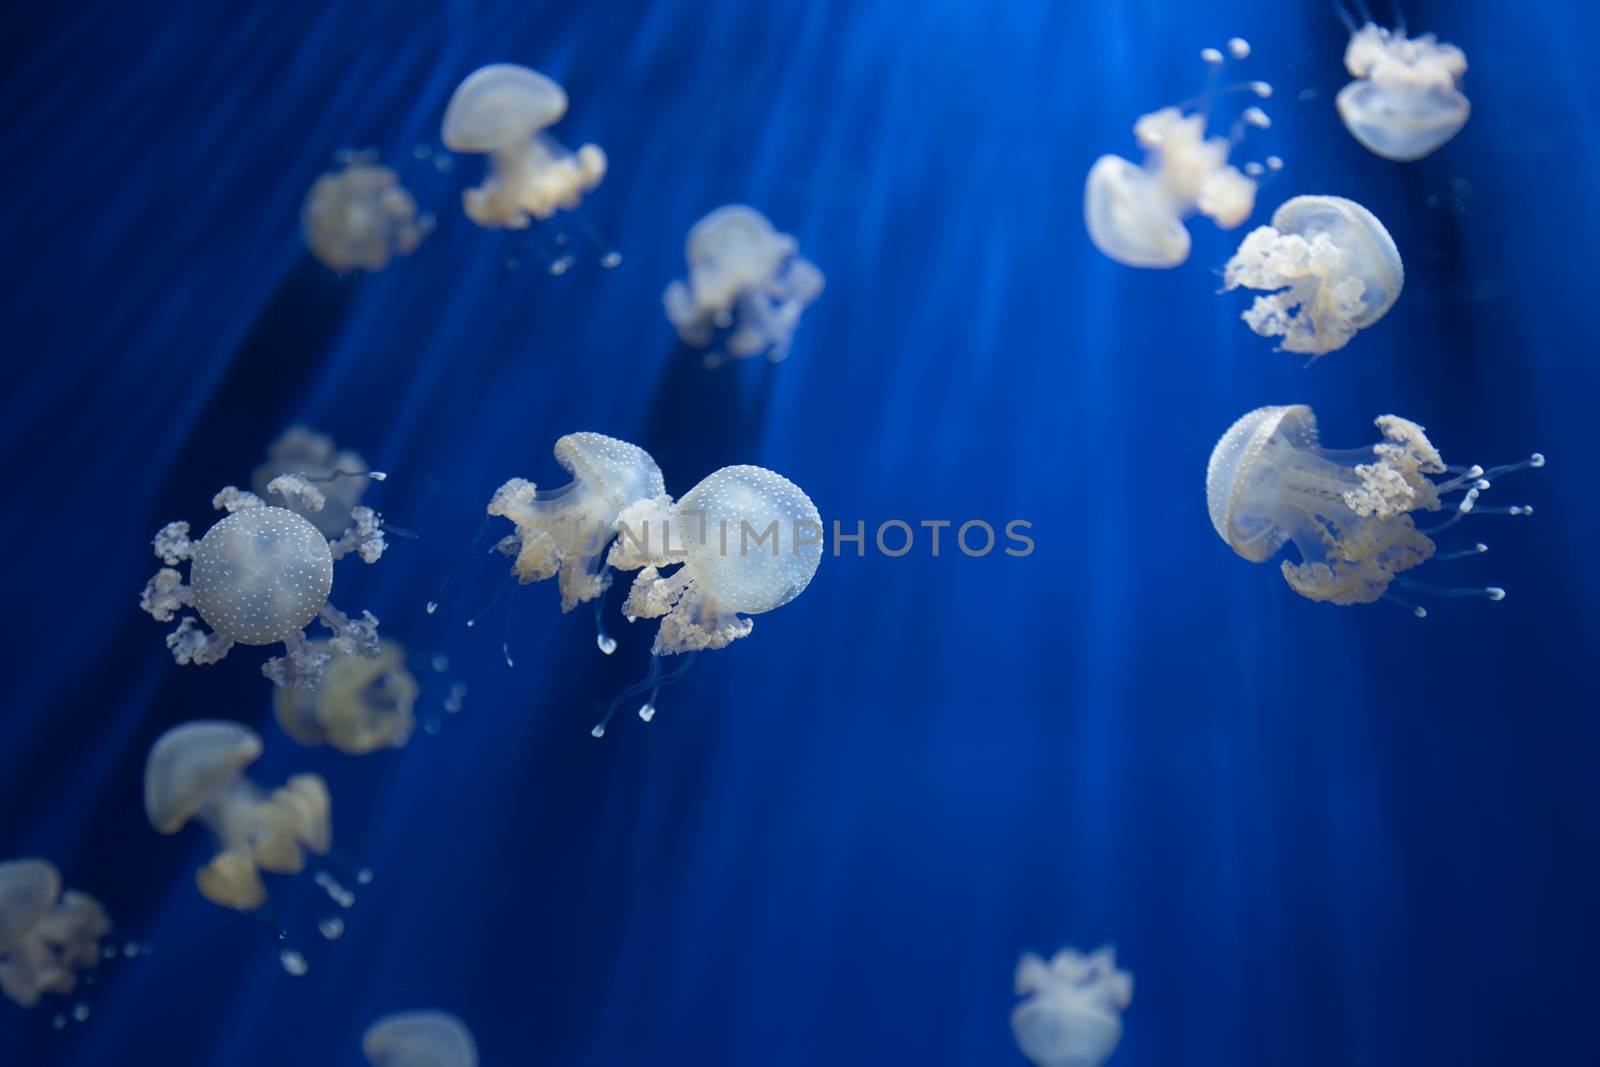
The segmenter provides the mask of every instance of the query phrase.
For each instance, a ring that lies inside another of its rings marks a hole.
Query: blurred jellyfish
[[[1225,289],[1243,287],[1271,292],[1257,297],[1242,317],[1254,332],[1265,337],[1282,337],[1281,350],[1311,355],[1314,359],[1346,345],[1356,333],[1382,318],[1399,297],[1405,279],[1400,255],[1386,228],[1369,210],[1352,201],[1332,196],[1300,196],[1283,203],[1273,215],[1271,226],[1260,226],[1247,235],[1225,268]]]
[[[351,524],[351,512],[360,502],[371,481],[383,481],[385,476],[380,472],[371,471],[362,456],[353,450],[337,448],[333,438],[301,425],[290,427],[268,447],[266,461],[252,473],[251,488],[258,497],[267,498],[271,481],[281,475],[296,475],[317,485],[325,501],[320,509],[305,512],[304,516],[329,540],[337,539]]]
[[[1293,590],[1308,599],[1346,605],[1394,599],[1423,617],[1427,611],[1389,594],[1390,583],[1435,596],[1481,596],[1498,602],[1506,593],[1499,587],[1438,588],[1402,576],[1431,558],[1458,559],[1487,551],[1484,545],[1436,557],[1432,538],[1470,514],[1531,515],[1531,506],[1489,507],[1477,504],[1480,493],[1501,475],[1545,464],[1538,452],[1527,461],[1495,468],[1447,466],[1418,424],[1388,414],[1375,420],[1384,440],[1368,448],[1337,450],[1320,448],[1314,414],[1307,405],[1261,407],[1239,419],[1221,438],[1210,457],[1206,481],[1209,515],[1216,531],[1242,558],[1259,563],[1270,559],[1290,540],[1297,547],[1301,563],[1282,562],[1281,571]],[[1452,510],[1451,516],[1431,528],[1417,529],[1410,512]],[[1442,498],[1459,490],[1464,496],[1450,504]],[[1435,482],[1429,475],[1451,475]]]
[[[60,875],[54,866],[41,859],[25,859],[0,863],[0,991],[22,1008],[32,1008],[45,993],[69,995],[77,988],[78,972],[97,967],[101,957],[100,940],[110,934],[111,924],[101,904],[92,897],[72,889],[62,892]]]
[[[340,154],[341,170],[320,175],[309,191],[302,208],[302,226],[305,240],[313,255],[328,267],[341,273],[356,268],[374,272],[383,269],[394,256],[411,254],[434,226],[431,216],[419,216],[416,201],[400,184],[395,171],[376,163],[376,153],[345,152]]]
[[[368,1029],[363,1038],[362,1046],[365,1057],[376,1067],[476,1067],[478,1059],[475,1041],[470,1031],[461,1020],[452,1015],[435,1011],[417,1011],[390,1015],[380,1019]]]
[[[1414,161],[1427,156],[1450,140],[1461,130],[1470,115],[1470,104],[1458,87],[1467,67],[1464,53],[1456,46],[1438,42],[1432,33],[1409,39],[1403,26],[1391,31],[1368,22],[1358,28],[1354,19],[1344,15],[1352,36],[1345,54],[1345,65],[1354,80],[1337,93],[1336,106],[1347,129],[1364,146],[1377,155],[1395,161]]]
[[[574,154],[544,131],[562,118],[569,104],[564,89],[548,77],[522,66],[502,63],[479,67],[458,86],[448,104],[442,127],[442,141],[453,152],[489,155],[489,174],[481,186],[463,192],[464,212],[478,225],[487,228],[525,228],[532,219],[546,220],[560,210],[576,208],[584,194],[598,186],[608,167],[605,154],[597,145],[585,144]]]
[[[1140,117],[1134,125],[1135,138],[1147,155],[1142,167],[1116,155],[1102,155],[1092,166],[1085,185],[1084,210],[1087,230],[1095,246],[1110,259],[1136,268],[1170,268],[1182,264],[1189,256],[1191,240],[1183,220],[1196,213],[1207,215],[1223,230],[1240,226],[1253,211],[1257,182],[1227,162],[1231,151],[1242,140],[1247,127],[1265,128],[1271,123],[1260,107],[1246,109],[1228,137],[1206,137],[1208,112],[1216,94],[1215,81],[1225,61],[1220,50],[1208,48],[1201,53],[1210,70],[1208,86],[1192,112],[1184,105],[1163,108]],[[1264,99],[1271,95],[1271,86],[1259,80],[1222,90],[1245,89]],[[1227,47],[1235,59],[1245,59],[1251,49],[1242,39],[1233,38]]]
[[[688,280],[674,280],[662,294],[666,312],[684,344],[701,349],[710,346],[720,330],[729,330],[726,351],[734,357],[749,357],[765,351],[773,361],[784,359],[803,310],[819,296],[825,282],[821,270],[798,254],[798,243],[791,235],[778,233],[760,212],[742,205],[729,205],[714,210],[691,228],[687,242]],[[706,356],[708,367],[722,362],[720,353]]]
[[[279,688],[274,690],[274,708],[278,722],[295,741],[308,746],[328,744],[347,754],[362,755],[383,747],[405,747],[415,724],[413,711],[420,688],[406,666],[404,649],[390,640],[381,640],[377,659],[333,654],[328,641],[310,642],[313,651],[331,656],[317,690]]]
[[[169,729],[151,747],[144,770],[144,803],[149,823],[162,835],[173,835],[195,818],[211,832],[218,853],[195,877],[202,895],[219,906],[250,912],[263,905],[267,896],[258,871],[297,873],[305,867],[305,851],[326,855],[331,845],[331,801],[324,779],[313,773],[296,774],[269,795],[243,775],[243,769],[261,756],[262,738],[244,725],[222,721],[195,721]]]
[[[188,615],[166,641],[178,664],[215,664],[237,643],[251,645],[286,644],[287,656],[270,658],[261,671],[278,686],[315,690],[332,652],[370,657],[378,656],[377,618],[368,612],[353,621],[330,603],[334,561],[354,551],[365,563],[377,562],[386,547],[380,516],[369,507],[351,508],[349,525],[340,537],[329,541],[302,513],[322,511],[327,498],[303,476],[284,474],[269,481],[268,491],[283,498],[290,507],[268,506],[254,494],[229,486],[214,496],[213,507],[230,512],[197,541],[190,541],[188,522],[169,523],[154,537],[154,552],[166,565],[145,585],[140,606],[159,621],[171,621],[184,607],[192,607],[215,632],[207,633]],[[313,648],[302,629],[318,617],[334,634],[327,652]],[[175,566],[191,559],[189,585]]]
[[[1059,951],[1048,963],[1033,953],[1024,953],[1015,974],[1015,993],[1027,998],[1013,1010],[1011,1019],[1014,1035],[1023,1054],[1038,1067],[1096,1067],[1105,1062],[1117,1046],[1122,1033],[1121,1013],[1132,1002],[1133,976],[1116,968],[1114,948],[1107,946],[1085,956],[1070,948]]]

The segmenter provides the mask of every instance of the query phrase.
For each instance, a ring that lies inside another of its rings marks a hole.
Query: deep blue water
[[[1587,3],[1407,4],[1409,20],[1464,47],[1474,115],[1459,138],[1422,163],[1391,165],[1361,150],[1336,119],[1344,31],[1325,3],[810,0],[338,5],[68,4],[7,12],[3,48],[3,416],[6,706],[0,731],[0,856],[45,855],[155,955],[102,967],[88,1022],[56,1034],[49,1015],[0,1002],[0,1063],[17,1064],[355,1065],[364,1026],[391,1010],[439,1006],[474,1027],[485,1064],[1023,1064],[1007,1028],[1018,952],[1113,942],[1138,983],[1114,1065],[1590,1064],[1597,1044],[1596,558],[1594,268],[1600,103],[1587,60],[1600,18]],[[576,429],[608,432],[651,450],[676,494],[727,463],[771,466],[806,488],[827,521],[1031,520],[1033,556],[828,556],[806,593],[665,692],[658,718],[590,739],[593,715],[644,670],[652,628],[611,617],[622,648],[602,658],[586,611],[560,616],[553,583],[512,591],[478,631],[463,626],[500,584],[504,561],[464,555],[491,489],[515,474],[554,485],[553,440]],[[207,523],[212,492],[247,477],[270,439],[296,419],[318,426],[392,474],[368,499],[413,532],[374,568],[340,564],[335,601],[372,611],[419,659],[445,651],[450,672],[424,675],[423,715],[443,722],[402,750],[355,758],[292,744],[273,723],[259,653],[237,648],[220,666],[177,668],[138,603],[153,531],[173,518]],[[1082,175],[1102,151],[1133,155],[1132,119],[1199,88],[1198,49],[1235,33],[1256,45],[1244,75],[1275,82],[1274,127],[1248,144],[1287,160],[1254,216],[1301,192],[1356,198],[1387,223],[1408,265],[1406,292],[1385,320],[1309,370],[1248,332],[1215,273],[1239,239],[1196,219],[1192,260],[1178,271],[1129,271],[1094,252],[1080,221]],[[1424,622],[1391,605],[1344,609],[1307,602],[1218,541],[1204,511],[1203,465],[1218,434],[1251,407],[1310,402],[1332,446],[1368,444],[1376,414],[1412,417],[1455,462],[1551,458],[1492,494],[1538,508],[1532,520],[1487,517],[1457,531],[1492,550],[1427,578],[1507,586],[1505,602],[1441,601]],[[337,278],[306,255],[297,230],[301,196],[338,148],[373,144],[393,161],[431,140],[456,81],[491,60],[522,61],[561,80],[573,102],[557,136],[604,145],[613,170],[580,213],[625,254],[619,269],[506,270],[519,240],[468,225],[457,199],[482,164],[403,171],[440,226],[416,255],[375,276]],[[192,886],[205,834],[157,837],[139,803],[143,755],[163,729],[195,716],[247,720],[267,739],[257,781],[314,769],[330,779],[338,849],[378,872],[333,944],[311,929],[330,908],[306,876],[269,886],[312,971],[287,977],[261,925],[207,904]],[[828,275],[787,362],[705,368],[677,343],[658,303],[694,219],[728,200],[760,206]],[[452,567],[459,576],[438,616],[422,609]],[[460,716],[439,711],[454,680],[470,687]],[[497,649],[508,607],[513,671]]]

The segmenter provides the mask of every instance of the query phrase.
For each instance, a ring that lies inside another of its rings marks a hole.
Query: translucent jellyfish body
[[[1348,605],[1395,599],[1423,617],[1427,612],[1389,593],[1391,582],[1427,595],[1504,598],[1503,588],[1444,588],[1418,583],[1404,574],[1431,559],[1459,559],[1486,551],[1484,544],[1438,557],[1433,537],[1471,514],[1531,515],[1530,506],[1488,507],[1477,502],[1494,479],[1517,470],[1545,465],[1543,456],[1493,469],[1447,466],[1419,425],[1389,414],[1375,420],[1384,439],[1370,447],[1340,451],[1321,448],[1311,408],[1295,405],[1259,408],[1236,421],[1215,446],[1207,470],[1208,510],[1216,533],[1245,560],[1264,563],[1292,541],[1300,556],[1299,564],[1283,561],[1280,568],[1291,588],[1308,599]],[[1429,529],[1417,529],[1412,514],[1447,509],[1453,514]],[[1449,504],[1444,499],[1457,491],[1463,495]]]
[[[525,228],[532,219],[546,220],[560,210],[576,208],[584,194],[598,186],[608,166],[604,151],[590,143],[572,153],[544,131],[564,117],[568,104],[566,93],[555,81],[526,67],[502,63],[485,66],[473,72],[457,88],[448,105],[442,127],[442,141],[453,152],[488,155],[490,171],[482,186],[463,192],[464,211],[477,225],[489,228]]]
[[[1247,108],[1230,137],[1207,137],[1207,114],[1215,92],[1209,87],[1196,110],[1186,111],[1183,106],[1167,107],[1141,116],[1134,125],[1134,135],[1146,158],[1141,166],[1115,155],[1103,155],[1091,166],[1085,186],[1084,213],[1089,237],[1102,253],[1119,263],[1138,268],[1170,268],[1182,264],[1189,256],[1191,240],[1183,221],[1197,213],[1210,217],[1223,230],[1241,225],[1253,211],[1258,182],[1227,161],[1247,126],[1267,127],[1269,120],[1259,108]],[[1223,64],[1222,52],[1209,48],[1202,53],[1214,77]],[[1249,45],[1236,37],[1228,46],[1236,59],[1249,54]],[[1264,98],[1270,95],[1272,87],[1261,81],[1241,86]],[[1250,164],[1251,173],[1261,173],[1260,165]]]
[[[63,893],[59,873],[53,865],[37,858],[0,863],[0,991],[22,1008],[32,1008],[45,993],[68,995],[75,990],[80,972],[97,967],[101,957],[100,940],[110,934],[111,924],[102,906],[92,896],[70,889]]]
[[[311,642],[312,650],[331,657],[316,690],[279,688],[274,691],[274,711],[279,724],[295,741],[308,746],[327,744],[347,754],[362,755],[384,747],[404,747],[415,725],[414,708],[419,691],[418,682],[406,667],[404,650],[395,642],[382,640],[376,659],[334,654],[328,641]]]
[[[1336,105],[1345,126],[1360,143],[1375,154],[1396,161],[1413,161],[1427,156],[1453,138],[1463,127],[1470,115],[1470,103],[1460,91],[1460,81],[1467,68],[1464,52],[1456,46],[1439,42],[1432,33],[1409,39],[1403,28],[1390,30],[1368,23],[1356,30],[1352,19],[1352,35],[1345,54],[1345,65],[1354,80],[1337,94]]]
[[[266,901],[266,892],[258,872],[297,873],[305,866],[305,853],[326,854],[331,846],[331,800],[324,780],[316,774],[297,774],[269,794],[245,777],[243,770],[260,756],[263,748],[260,736],[243,725],[222,721],[195,721],[168,730],[151,747],[144,771],[144,802],[149,823],[161,834],[173,835],[194,819],[210,830],[218,852],[196,875],[200,892],[213,903],[240,911],[254,911]]]
[[[1283,338],[1279,349],[1317,357],[1345,346],[1357,332],[1382,318],[1397,299],[1405,282],[1401,257],[1388,231],[1370,211],[1351,200],[1328,196],[1299,196],[1287,201],[1275,211],[1270,226],[1260,226],[1247,235],[1225,268],[1225,286],[1229,291],[1241,286],[1270,292],[1257,298],[1242,317],[1256,334]]]
[[[436,1011],[416,1011],[386,1016],[371,1026],[364,1035],[362,1045],[365,1058],[376,1067],[477,1067],[478,1059],[475,1041],[469,1029],[456,1016]]]
[[[773,361],[785,358],[803,310],[819,296],[825,283],[821,270],[798,254],[798,243],[791,235],[779,233],[759,211],[743,205],[727,205],[711,212],[692,227],[686,245],[689,278],[672,282],[662,294],[666,312],[684,344],[701,349],[712,345],[720,331],[728,331],[724,348],[733,357],[747,357],[766,352]],[[722,361],[720,352],[705,357],[711,367]]]
[[[374,272],[383,269],[393,257],[412,253],[434,226],[431,217],[418,215],[416,200],[402,187],[394,170],[377,164],[371,153],[346,153],[341,155],[342,170],[321,175],[310,189],[302,207],[302,230],[308,247],[318,260],[339,273],[358,268]]]
[[[330,604],[334,561],[354,551],[366,563],[377,562],[386,547],[380,516],[368,507],[352,508],[349,525],[340,537],[329,541],[303,514],[321,511],[326,501],[320,490],[298,475],[280,475],[268,487],[295,508],[265,505],[257,495],[228,486],[213,498],[213,507],[230,512],[197,541],[190,540],[188,522],[169,523],[153,539],[155,553],[166,565],[145,585],[140,606],[159,621],[169,621],[190,606],[214,632],[205,632],[192,616],[184,616],[166,642],[178,664],[210,664],[220,661],[236,643],[250,645],[286,644],[287,654],[264,663],[262,673],[280,687],[315,689],[332,652],[373,657],[378,655],[377,619],[368,612],[354,621]],[[312,647],[302,629],[317,618],[334,633],[327,652]],[[187,559],[191,562],[188,584],[175,566]]]
[[[1106,946],[1086,956],[1070,948],[1061,950],[1048,962],[1031,953],[1023,954],[1016,971],[1015,992],[1026,998],[1011,1013],[1013,1033],[1023,1054],[1038,1067],[1098,1067],[1112,1054],[1122,1035],[1121,1013],[1132,1001],[1133,979],[1130,973],[1116,969],[1114,949]]]
[[[384,479],[381,473],[371,471],[362,456],[353,450],[338,448],[332,438],[300,424],[289,428],[268,447],[266,461],[252,473],[251,488],[263,500],[269,497],[272,480],[282,475],[294,475],[315,483],[323,498],[321,509],[303,511],[304,516],[329,540],[338,539],[351,524],[351,512],[360,502],[371,481]]]

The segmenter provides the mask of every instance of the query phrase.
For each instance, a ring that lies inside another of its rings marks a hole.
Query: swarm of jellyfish
[[[0,991],[22,1008],[33,1008],[45,993],[68,995],[76,989],[80,972],[97,967],[101,957],[100,941],[110,933],[111,923],[101,904],[89,895],[70,889],[63,892],[60,875],[53,865],[41,859],[24,859],[0,863]]]
[[[439,1011],[414,1011],[386,1016],[374,1023],[363,1036],[362,1049],[366,1059],[375,1067],[477,1067],[478,1059],[475,1041],[471,1032],[459,1018]]]
[[[803,310],[819,296],[825,283],[821,270],[798,254],[798,242],[791,235],[779,233],[761,213],[744,205],[727,205],[713,211],[692,226],[686,244],[687,280],[674,280],[663,293],[664,308],[684,345],[706,349],[726,330],[725,349],[733,357],[749,357],[765,352],[773,362],[785,358]],[[721,351],[706,355],[708,367],[722,362]]]
[[[331,656],[319,686],[314,690],[275,688],[274,709],[278,723],[291,738],[306,746],[326,744],[352,756],[366,754],[381,748],[405,746],[415,725],[414,710],[419,691],[418,683],[406,666],[404,649],[390,640],[380,640],[377,658],[333,654],[329,641],[310,642],[314,652]]]
[[[1242,417],[1221,437],[1210,458],[1207,474],[1208,510],[1216,533],[1245,560],[1263,563],[1292,541],[1301,562],[1282,561],[1281,570],[1290,587],[1307,599],[1345,605],[1395,600],[1424,618],[1426,611],[1390,592],[1391,583],[1420,594],[1449,597],[1481,596],[1498,602],[1506,592],[1495,586],[1472,588],[1439,587],[1417,582],[1405,573],[1428,561],[1465,558],[1488,551],[1484,544],[1438,556],[1433,538],[1472,514],[1531,515],[1530,506],[1490,507],[1478,503],[1480,494],[1502,475],[1545,465],[1543,455],[1489,470],[1446,465],[1419,425],[1389,414],[1375,420],[1384,439],[1367,449],[1331,450],[1320,447],[1314,415],[1308,406],[1265,406]],[[1452,512],[1434,526],[1418,529],[1413,512]]]
[[[1015,994],[1025,998],[1011,1013],[1012,1029],[1020,1049],[1029,1060],[1040,1067],[1100,1067],[1114,1051],[1122,1034],[1121,1012],[1132,1002],[1133,975],[1117,969],[1114,950],[1107,945],[1086,956],[1070,948],[1061,950],[1048,962],[1030,952],[1022,955],[1015,974]]]
[[[1361,144],[1379,157],[1404,162],[1422,159],[1452,139],[1464,126],[1470,114],[1470,104],[1459,88],[1468,64],[1460,47],[1438,41],[1432,33],[1408,39],[1404,26],[1389,30],[1368,22],[1358,28],[1353,18],[1345,18],[1351,34],[1344,62],[1354,80],[1337,93],[1336,107],[1347,129]]]
[[[1208,47],[1201,54],[1211,72],[1208,87],[1192,111],[1185,105],[1166,107],[1139,117],[1134,126],[1135,139],[1146,154],[1142,167],[1116,155],[1102,155],[1091,168],[1085,186],[1084,211],[1087,230],[1095,246],[1110,259],[1137,268],[1170,268],[1182,264],[1189,256],[1191,240],[1183,220],[1197,213],[1210,217],[1223,230],[1240,226],[1253,212],[1258,176],[1283,164],[1275,155],[1265,165],[1250,163],[1244,172],[1227,161],[1248,127],[1267,128],[1271,121],[1258,106],[1245,109],[1228,137],[1207,137],[1208,113],[1216,95],[1215,82],[1225,62],[1221,51]],[[1237,60],[1249,56],[1251,46],[1239,37],[1228,41],[1229,53]],[[1271,95],[1271,85],[1257,80],[1237,87],[1264,99]]]
[[[266,460],[252,472],[251,488],[258,497],[266,500],[272,493],[269,487],[274,479],[282,475],[296,475],[315,484],[322,495],[323,505],[315,510],[304,510],[304,515],[329,541],[337,538],[352,524],[351,512],[359,504],[371,481],[383,481],[383,473],[371,471],[363,457],[352,449],[339,449],[332,438],[302,425],[290,427],[268,447]]]
[[[474,223],[485,228],[525,229],[533,219],[546,220],[560,210],[576,208],[584,194],[598,186],[608,167],[605,153],[596,145],[584,144],[574,154],[545,131],[563,118],[569,103],[562,86],[537,71],[513,64],[497,63],[475,70],[457,87],[447,106],[441,133],[443,144],[454,152],[489,156],[489,173],[481,186],[463,191],[463,210]]]
[[[308,247],[316,258],[330,268],[341,273],[357,268],[374,273],[384,268],[393,257],[413,253],[433,227],[432,217],[418,214],[418,205],[391,168],[377,164],[375,152],[344,152],[339,157],[343,169],[321,175],[310,189],[302,207],[302,230]]]

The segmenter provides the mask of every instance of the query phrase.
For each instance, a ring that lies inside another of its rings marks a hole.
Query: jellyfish
[[[742,205],[727,205],[711,212],[691,227],[686,246],[688,279],[673,281],[662,294],[666,313],[684,344],[701,349],[711,346],[719,330],[729,330],[725,348],[733,357],[750,357],[765,351],[773,362],[785,358],[802,312],[821,293],[825,278],[816,266],[799,255],[796,238],[778,232],[758,210]],[[706,356],[707,366],[716,366],[722,359],[720,352]]]
[[[252,473],[251,488],[257,496],[265,499],[270,495],[269,484],[280,475],[296,475],[317,485],[325,503],[320,509],[305,511],[304,515],[329,541],[338,538],[351,524],[351,512],[359,504],[371,481],[384,481],[385,474],[370,470],[362,456],[353,450],[337,448],[333,438],[302,425],[293,425],[268,446],[266,461]]]
[[[213,664],[225,657],[234,644],[265,645],[283,642],[288,654],[267,660],[261,672],[278,686],[315,690],[332,653],[376,657],[379,653],[376,618],[369,611],[353,620],[330,603],[334,561],[354,551],[366,564],[377,562],[386,547],[380,516],[369,507],[357,506],[350,510],[350,523],[341,536],[330,541],[302,513],[322,511],[327,498],[302,476],[286,474],[271,479],[267,489],[291,506],[269,506],[253,493],[227,486],[213,498],[213,508],[229,512],[198,541],[190,540],[188,522],[169,522],[153,539],[154,554],[166,565],[145,585],[140,606],[159,621],[170,621],[190,606],[214,632],[204,631],[192,616],[184,615],[166,642],[178,664]],[[302,629],[318,618],[334,635],[326,650],[312,647]],[[183,560],[192,561],[187,585],[177,567]]]
[[[331,656],[319,687],[313,691],[280,687],[274,690],[274,711],[279,724],[295,741],[308,746],[328,744],[346,754],[363,755],[384,747],[405,747],[415,724],[413,711],[419,691],[418,683],[405,665],[405,652],[397,643],[381,639],[377,658],[333,654],[329,641],[311,641],[313,651]]]
[[[306,851],[324,856],[331,846],[331,802],[325,780],[313,773],[296,774],[268,795],[242,772],[263,753],[261,736],[239,723],[204,720],[186,723],[166,731],[149,750],[144,775],[144,799],[147,818],[158,834],[173,835],[195,818],[211,832],[218,852],[196,875],[197,886],[206,900],[244,913],[261,908],[267,896],[259,871],[294,874],[304,869]]]
[[[434,1011],[415,1011],[390,1015],[380,1019],[366,1031],[362,1042],[363,1054],[374,1067],[476,1067],[478,1061],[476,1045],[471,1032],[461,1020],[450,1014]]]
[[[558,83],[535,71],[515,64],[499,63],[478,68],[458,86],[448,104],[442,127],[442,141],[453,152],[489,155],[489,174],[482,185],[463,192],[464,211],[475,224],[487,228],[525,229],[532,219],[546,220],[560,210],[576,208],[583,194],[597,187],[607,170],[606,154],[596,145],[586,143],[573,154],[544,131],[564,117],[568,104],[566,93]]]
[[[1480,596],[1496,602],[1506,595],[1502,587],[1442,588],[1418,582],[1404,574],[1431,559],[1461,559],[1488,551],[1484,544],[1438,556],[1432,538],[1473,514],[1530,515],[1531,506],[1489,507],[1477,501],[1497,478],[1522,469],[1544,467],[1543,454],[1490,470],[1446,465],[1419,424],[1388,414],[1374,420],[1384,439],[1365,449],[1331,450],[1320,447],[1314,414],[1307,405],[1261,407],[1237,420],[1216,445],[1210,457],[1206,482],[1209,516],[1219,536],[1242,557],[1257,564],[1273,557],[1292,540],[1301,562],[1282,561],[1281,570],[1291,589],[1308,599],[1342,605],[1394,600],[1424,618],[1427,611],[1388,592],[1392,583],[1419,593],[1445,597]],[[1450,516],[1430,528],[1417,528],[1412,513],[1450,511]],[[1446,498],[1458,491],[1463,495],[1448,504]]]
[[[1147,155],[1142,166],[1116,155],[1102,155],[1089,170],[1084,197],[1085,222],[1092,242],[1106,256],[1129,267],[1172,268],[1188,260],[1191,240],[1183,220],[1196,213],[1210,217],[1221,229],[1234,229],[1243,223],[1253,211],[1258,182],[1227,161],[1249,126],[1266,128],[1271,122],[1259,107],[1246,109],[1228,137],[1207,137],[1207,112],[1216,93],[1213,84],[1225,61],[1220,50],[1208,48],[1201,53],[1212,74],[1196,109],[1188,112],[1185,105],[1169,106],[1141,116],[1134,125],[1135,139]],[[1245,89],[1264,99],[1271,95],[1271,85],[1258,81],[1226,89]],[[1227,43],[1235,60],[1249,55],[1248,43],[1236,37]],[[1262,170],[1252,163],[1251,172]]]
[[[1133,975],[1116,967],[1114,948],[1105,946],[1086,956],[1068,947],[1058,952],[1048,963],[1033,953],[1024,953],[1015,974],[1015,992],[1026,998],[1011,1013],[1012,1028],[1020,1049],[1029,1060],[1040,1067],[1096,1067],[1106,1061],[1118,1045],[1122,1032],[1121,1013],[1132,1002]]]
[[[0,991],[22,1008],[33,1008],[45,993],[68,995],[76,989],[79,973],[97,967],[101,957],[100,940],[110,934],[111,923],[101,904],[91,896],[72,889],[62,892],[60,875],[53,865],[39,858],[0,862]]]
[[[419,216],[417,204],[392,169],[376,164],[376,153],[345,152],[339,156],[343,169],[321,175],[309,190],[302,208],[302,229],[307,244],[315,258],[340,274],[356,268],[371,272],[382,270],[393,257],[412,253],[434,226],[431,216]]]
[[[1298,196],[1286,202],[1275,211],[1270,225],[1251,230],[1225,268],[1225,289],[1232,290],[1241,286],[1269,292],[1257,297],[1241,317],[1258,336],[1283,338],[1280,350],[1311,355],[1312,361],[1346,345],[1357,332],[1381,319],[1398,298],[1404,282],[1404,270],[1398,250],[1385,227],[1369,210],[1350,200],[1329,196]]]
[[[1432,33],[1409,39],[1403,26],[1390,31],[1368,22],[1360,27],[1346,13],[1345,20],[1352,35],[1345,54],[1345,65],[1354,80],[1337,93],[1336,107],[1347,129],[1366,149],[1383,158],[1403,162],[1424,158],[1452,139],[1463,127],[1470,115],[1470,103],[1460,90],[1460,81],[1468,66],[1463,51],[1454,45],[1439,42]]]

